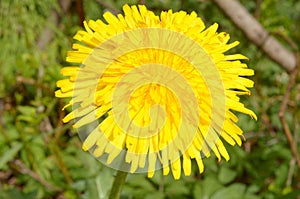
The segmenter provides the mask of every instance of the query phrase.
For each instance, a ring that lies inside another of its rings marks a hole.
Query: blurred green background
[[[205,172],[200,175],[195,164],[191,176],[175,181],[171,175],[165,177],[158,171],[152,179],[148,179],[145,174],[129,175],[121,197],[131,199],[145,198],[150,199],[174,198],[215,199],[247,199],[300,198],[300,172],[295,162],[278,116],[279,109],[289,80],[288,74],[279,66],[272,61],[258,48],[248,40],[244,35],[220,10],[211,0],[156,0],[152,1],[92,0],[60,0],[67,7],[63,8],[57,0],[0,0],[0,81],[0,199],[18,198],[27,199],[44,198],[91,199],[103,197],[110,188],[115,172],[100,163],[88,153],[82,151],[81,142],[75,131],[71,129],[71,124],[62,124],[61,120],[66,113],[60,110],[67,101],[54,98],[55,82],[62,78],[59,71],[64,66],[68,65],[65,60],[66,52],[71,49],[74,34],[81,29],[82,18],[89,19],[102,19],[102,14],[109,10],[117,13],[125,2],[130,4],[145,3],[147,7],[157,13],[168,9],[194,11],[204,20],[207,26],[216,22],[220,24],[219,32],[224,30],[231,35],[231,41],[239,40],[241,44],[228,53],[240,52],[249,58],[248,65],[256,71],[256,75],[251,78],[256,82],[250,97],[241,98],[243,102],[257,114],[259,118],[257,122],[246,116],[240,115],[239,125],[244,130],[246,139],[242,148],[226,146],[232,158],[228,162],[224,161],[218,162],[214,156],[204,160]],[[241,2],[258,20],[268,31],[281,34],[291,39],[300,47],[300,0],[241,0]],[[296,145],[300,143],[300,86],[298,78],[292,90],[285,115]],[[290,48],[281,37],[277,37],[289,50]]]

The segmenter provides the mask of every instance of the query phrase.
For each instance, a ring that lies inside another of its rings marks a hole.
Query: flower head
[[[235,123],[239,120],[231,110],[241,112],[256,118],[255,114],[240,102],[240,95],[251,94],[248,88],[253,87],[253,82],[244,77],[254,75],[253,70],[247,68],[247,65],[238,60],[247,58],[240,54],[226,55],[224,53],[239,44],[238,42],[228,43],[230,36],[223,32],[217,33],[218,24],[215,24],[207,28],[195,12],[188,14],[182,11],[173,13],[172,9],[157,16],[144,6],[132,6],[124,5],[124,16],[120,14],[116,16],[108,12],[103,15],[107,23],[100,20],[84,22],[86,31],[78,31],[74,38],[80,42],[73,44],[74,50],[68,53],[67,60],[79,65],[62,68],[61,73],[69,78],[58,81],[57,85],[61,89],[55,92],[57,97],[73,97],[67,106],[73,105],[73,111],[64,118],[64,123],[77,118],[74,127],[80,129],[84,126],[90,126],[83,131],[79,131],[83,138],[83,149],[88,150],[109,165],[121,169],[132,172],[148,171],[148,177],[152,177],[156,169],[162,168],[165,176],[171,170],[175,179],[180,178],[182,168],[185,175],[191,175],[191,160],[195,159],[201,173],[204,169],[202,158],[210,156],[212,151],[220,161],[222,157],[229,161],[229,156],[223,144],[223,140],[232,145],[241,145],[242,130]],[[97,126],[93,126],[88,135],[83,135],[92,125],[96,122]]]

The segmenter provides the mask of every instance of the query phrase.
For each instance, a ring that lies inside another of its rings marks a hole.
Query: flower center
[[[130,118],[131,118],[135,125],[145,129],[144,134],[142,137],[151,137],[155,134],[168,129],[165,128],[172,127],[177,131],[178,131],[176,124],[180,124],[181,112],[179,103],[174,93],[164,86],[156,83],[152,84],[147,84],[140,87],[132,93],[129,103],[128,109]],[[167,138],[173,140],[171,135]]]

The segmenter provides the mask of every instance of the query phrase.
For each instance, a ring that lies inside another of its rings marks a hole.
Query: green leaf
[[[189,194],[189,190],[185,183],[183,181],[179,180],[178,181],[174,181],[173,183],[166,185],[166,194],[172,198],[173,197],[176,195],[182,195]]]
[[[36,109],[35,107],[27,106],[18,106],[18,111],[23,115],[27,115],[34,116],[36,113]]]
[[[145,198],[146,199],[164,199],[164,194],[160,192],[156,192],[156,193],[147,194]]]
[[[137,175],[132,175],[128,176],[127,182],[128,184],[129,185],[133,187],[140,188],[144,190],[151,191],[151,192],[156,190],[155,189],[151,183],[150,182],[145,175],[139,174],[135,174]]]
[[[259,186],[258,186],[254,184],[252,185],[251,185],[248,187],[246,192],[252,194],[254,194],[258,192],[259,190]]]
[[[100,187],[97,184],[96,180],[94,179],[90,179],[88,180],[87,181],[87,191],[90,199],[91,198],[100,198],[100,199],[104,197],[104,194],[101,189],[97,189]]]
[[[0,159],[0,168],[3,169],[4,167],[4,165],[6,165],[8,161],[13,160],[15,156],[19,151],[22,148],[23,144],[21,143],[14,143],[10,149],[5,152],[4,153]]]
[[[256,195],[248,194],[246,194],[243,199],[260,199],[261,197]]]
[[[288,198],[294,199],[295,197],[295,199],[299,197],[300,195],[300,189],[296,190],[295,190],[285,195],[279,196],[275,198],[278,199],[290,199]]]
[[[204,191],[202,184],[198,183],[194,186],[193,193],[193,195],[194,199],[201,199],[205,198],[203,196],[203,189]]]
[[[114,170],[111,170],[113,169],[107,167],[103,167],[101,171],[100,171],[98,176],[96,177],[95,181],[97,186],[100,191],[101,188],[101,195],[104,196],[108,196],[109,193],[112,185],[113,183],[114,178],[113,174]]]
[[[202,193],[198,193],[202,195],[202,198],[208,198],[212,195],[217,191],[223,187],[223,185],[213,176],[208,176],[204,179],[202,187],[203,192]]]
[[[14,187],[10,187],[5,189],[0,188],[0,199],[29,199],[38,198],[37,195],[37,189],[35,189],[32,191],[27,192],[23,190],[21,191],[17,189]]]
[[[285,164],[280,165],[278,168],[277,168],[275,172],[276,178],[275,182],[276,186],[281,187],[281,186],[285,186],[286,180],[288,176],[289,168],[289,166]]]
[[[84,180],[79,180],[75,182],[71,185],[72,189],[73,189],[77,191],[83,192],[85,190],[86,186],[86,181]]]
[[[221,199],[219,198],[226,199],[239,199],[243,198],[246,188],[246,186],[244,184],[236,183],[226,187],[225,187],[216,192],[211,198],[212,199]]]
[[[237,175],[236,171],[230,169],[225,166],[222,166],[219,173],[218,177],[219,181],[223,184],[225,184],[229,183],[233,181]]]

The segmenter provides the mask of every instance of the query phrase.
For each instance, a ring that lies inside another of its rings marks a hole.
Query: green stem
[[[126,179],[128,173],[126,172],[124,172],[120,170],[118,170],[113,183],[109,197],[109,199],[119,199],[120,197],[120,195],[121,191]]]

